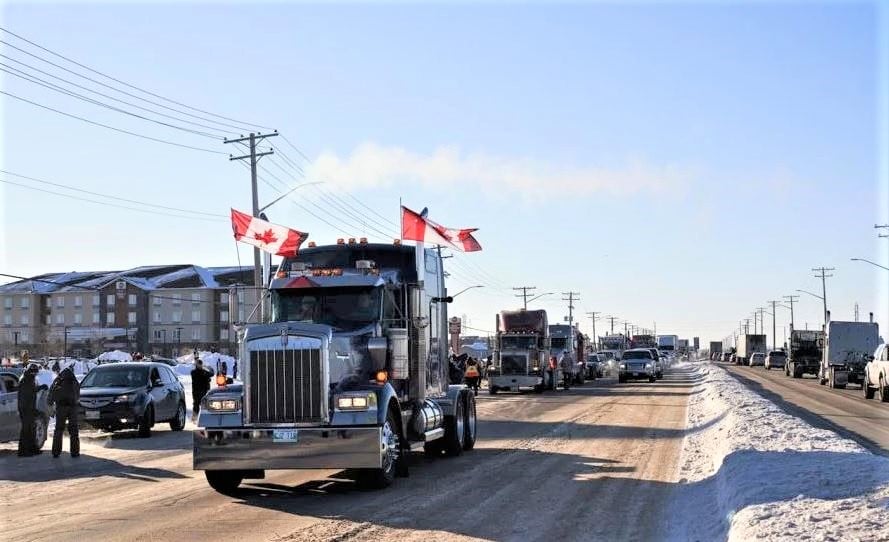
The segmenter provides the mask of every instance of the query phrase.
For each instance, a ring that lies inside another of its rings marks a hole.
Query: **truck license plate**
[[[273,442],[288,442],[293,443],[297,442],[298,438],[298,430],[294,429],[273,429]]]
[[[631,374],[635,377],[639,376],[639,373],[638,372],[634,372]]]
[[[99,419],[100,417],[100,412],[96,410],[86,410],[85,413],[85,418],[88,419]]]

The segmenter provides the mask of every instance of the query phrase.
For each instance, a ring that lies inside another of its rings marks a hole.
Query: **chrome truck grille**
[[[326,397],[324,386],[322,355],[320,349],[291,349],[287,350],[264,350],[250,351],[249,365],[249,418],[251,423],[317,423],[324,422]]]

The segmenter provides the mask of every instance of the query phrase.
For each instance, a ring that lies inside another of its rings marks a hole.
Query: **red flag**
[[[465,252],[481,251],[482,247],[472,235],[478,228],[462,229],[451,229],[443,227],[418,213],[402,206],[402,239],[411,240],[446,246]]]
[[[232,229],[236,240],[255,246],[266,252],[283,257],[292,257],[297,255],[299,247],[307,238],[308,234],[282,226],[274,224],[241,212],[231,209]]]

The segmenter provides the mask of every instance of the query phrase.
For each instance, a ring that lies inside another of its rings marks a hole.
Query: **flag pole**
[[[402,244],[404,240],[403,237],[403,218],[404,218],[402,198],[399,196],[399,206],[400,226],[399,239]]]

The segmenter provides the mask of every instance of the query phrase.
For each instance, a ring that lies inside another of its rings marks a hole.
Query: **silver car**
[[[656,382],[656,363],[653,353],[648,349],[641,348],[639,349],[632,349],[624,351],[621,361],[619,364],[618,382],[623,383],[631,379],[646,379],[650,382]]]
[[[18,441],[20,435],[21,425],[18,409],[18,385],[23,370],[12,368],[5,368],[0,371],[0,442]],[[47,438],[47,431],[51,410],[47,404],[48,392],[44,387],[37,392],[37,409],[40,414],[36,417],[34,430],[35,440],[35,446],[38,450],[42,448]]]
[[[752,367],[752,366],[758,366],[756,365],[765,366],[766,354],[761,352],[757,352],[752,354],[749,359],[748,365]]]

